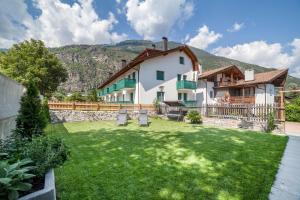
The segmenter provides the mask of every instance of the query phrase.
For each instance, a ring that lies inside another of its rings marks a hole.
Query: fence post
[[[72,110],[75,110],[76,108],[75,102],[73,102],[72,105]]]

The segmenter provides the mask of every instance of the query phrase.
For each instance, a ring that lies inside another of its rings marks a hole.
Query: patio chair
[[[126,125],[127,123],[128,116],[127,115],[127,110],[122,109],[120,110],[119,111],[119,112],[117,116],[117,125]]]
[[[148,111],[146,110],[140,110],[139,112],[138,121],[140,126],[148,126],[149,124],[148,115]]]

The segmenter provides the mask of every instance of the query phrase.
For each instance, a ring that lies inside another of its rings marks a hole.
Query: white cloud
[[[171,29],[175,24],[182,25],[184,21],[191,17],[193,14],[194,5],[186,0],[147,0],[143,1],[137,0],[128,0],[126,4],[126,16],[128,21],[135,31],[145,39],[152,39],[159,38],[163,36],[167,36]]]
[[[290,74],[296,76],[300,78],[300,39],[295,38],[290,45],[292,49],[291,53],[284,52],[282,45],[279,43],[275,43],[269,44],[264,41],[255,41],[248,43],[240,44],[230,47],[220,47],[216,48],[211,52],[217,55],[226,57],[242,61],[267,67],[277,68],[288,67],[290,71]]]
[[[116,0],[116,3],[119,4],[121,3],[121,0]]]
[[[244,23],[240,23],[240,24],[236,22],[235,22],[230,29],[227,29],[228,32],[236,32],[240,30],[244,27]]]
[[[210,31],[208,27],[205,25],[203,25],[203,26],[199,28],[197,35],[191,38],[190,38],[186,36],[186,40],[188,39],[190,40],[186,43],[189,45],[198,48],[202,49],[206,49],[210,44],[214,43],[219,40],[222,36],[222,34],[218,33],[213,32],[215,31]]]
[[[63,3],[59,0],[43,0],[35,1],[34,5],[36,8],[41,10],[41,15],[34,20],[27,11],[25,1],[15,0],[15,3],[1,1],[0,6],[0,13],[1,25],[3,20],[11,26],[4,25],[0,27],[0,47],[8,47],[12,44],[30,38],[40,39],[44,41],[47,46],[59,46],[69,44],[84,44],[107,43],[117,42],[127,38],[126,34],[119,34],[113,31],[114,26],[118,23],[113,14],[109,12],[109,17],[106,19],[100,19],[92,5],[92,0],[79,0],[78,2],[71,5]],[[9,27],[9,30],[3,31],[4,27]]]

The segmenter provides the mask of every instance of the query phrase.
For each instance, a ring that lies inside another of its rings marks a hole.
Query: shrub
[[[36,166],[36,168],[34,172],[36,175],[40,177],[44,175],[49,169],[54,168],[63,164],[67,159],[69,154],[69,150],[68,148],[60,138],[54,138],[43,136],[45,137],[39,137],[33,138],[31,142],[25,144],[25,146],[23,152],[22,157],[26,158],[30,158]]]
[[[275,127],[275,123],[274,112],[273,114],[272,112],[268,114],[268,118],[267,123],[266,132],[270,133],[271,132],[275,129],[276,125]]]
[[[5,199],[14,200],[18,199],[19,194],[18,191],[26,191],[30,190],[32,186],[31,184],[26,182],[28,180],[34,177],[34,175],[28,172],[33,171],[34,167],[32,166],[28,166],[28,164],[32,163],[32,161],[28,159],[24,159],[20,161],[15,162],[17,163],[9,164],[8,160],[2,161],[0,161],[0,199]]]
[[[44,115],[44,116],[49,124],[51,121],[49,109],[48,103],[48,99],[45,97],[42,104],[42,111]]]
[[[41,135],[46,125],[46,119],[44,114],[42,111],[41,106],[41,102],[37,88],[34,83],[32,81],[28,84],[26,93],[22,96],[20,104],[21,106],[16,121],[16,126],[15,133],[21,136],[21,137],[25,137],[30,138],[35,135]]]
[[[201,116],[198,111],[194,110],[190,110],[187,115],[187,119],[190,120],[192,124],[198,124],[202,123],[202,119]]]
[[[291,102],[286,104],[285,107],[285,113],[286,119],[287,121],[291,121],[300,122],[300,97],[296,97],[298,98],[292,100]]]

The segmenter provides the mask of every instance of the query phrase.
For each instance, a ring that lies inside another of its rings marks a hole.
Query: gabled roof
[[[234,86],[248,85],[252,85],[264,83],[271,83],[277,80],[278,86],[280,85],[282,86],[285,82],[288,73],[288,69],[277,69],[279,70],[274,70],[266,72],[259,73],[255,74],[254,79],[255,80],[249,81],[241,80]]]
[[[98,89],[101,89],[112,82],[117,78],[129,70],[141,63],[147,60],[160,56],[164,56],[170,53],[178,51],[182,51],[186,53],[191,59],[194,71],[198,71],[199,70],[198,65],[198,60],[196,56],[187,45],[182,45],[184,46],[179,46],[175,48],[164,51],[163,50],[151,49],[146,49],[142,52],[135,58],[129,63],[124,67],[114,74],[107,80],[98,86]]]
[[[233,65],[229,65],[231,66],[227,66],[219,68],[218,68],[211,70],[203,72],[199,77],[199,79],[202,79],[207,78],[226,71],[233,69],[237,71],[241,76],[243,79],[244,75],[237,66]]]

